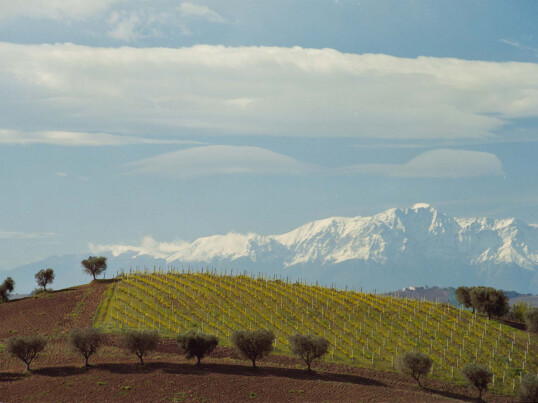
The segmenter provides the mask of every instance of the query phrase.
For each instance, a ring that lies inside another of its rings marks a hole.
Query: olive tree
[[[106,271],[107,265],[107,258],[102,256],[100,257],[90,256],[81,262],[85,273],[92,275],[94,280],[96,279],[96,275],[98,275]]]
[[[492,316],[501,317],[509,312],[509,307],[508,298],[502,290],[497,290],[491,287],[480,287],[472,287],[470,292],[472,308],[476,308],[480,312],[486,313],[489,319]]]
[[[398,367],[403,373],[410,374],[418,383],[422,387],[420,380],[420,376],[426,376],[431,369],[432,365],[432,359],[428,356],[421,352],[409,351],[398,357]]]
[[[472,305],[471,300],[470,288],[461,286],[455,290],[455,296],[458,303],[462,305],[466,308],[471,308],[473,309],[473,313],[475,313],[475,309]]]
[[[462,370],[463,375],[471,385],[477,388],[479,392],[479,400],[482,396],[482,391],[487,390],[488,385],[492,380],[493,374],[491,370],[483,364],[472,363],[466,365]]]
[[[289,337],[289,344],[292,352],[300,356],[306,363],[308,371],[311,371],[311,364],[313,360],[321,357],[328,352],[329,341],[322,337],[318,336],[297,334]]]
[[[88,368],[90,367],[89,360],[90,357],[97,352],[101,345],[103,340],[103,334],[97,329],[92,328],[80,329],[77,328],[72,330],[69,335],[69,342],[74,350],[78,352],[84,356],[85,360],[85,367]]]
[[[120,343],[123,348],[134,354],[139,358],[141,365],[144,365],[143,357],[157,348],[159,337],[158,333],[155,331],[127,331],[120,336]]]
[[[273,343],[275,336],[272,331],[262,330],[255,331],[234,331],[231,337],[231,341],[239,351],[242,356],[252,361],[253,368],[256,369],[256,360],[272,352],[273,348]]]
[[[11,356],[16,357],[25,363],[28,371],[31,371],[30,364],[45,347],[47,343],[47,341],[44,336],[28,336],[24,337],[13,337],[7,340],[6,349]]]
[[[187,359],[197,358],[197,367],[199,367],[201,363],[201,359],[210,354],[218,345],[218,340],[216,336],[191,330],[186,333],[178,336],[176,340],[179,346],[183,351]]]
[[[9,296],[11,292],[13,292],[15,284],[14,280],[10,277],[7,277],[4,281],[0,286],[0,303],[6,302],[9,300]]]
[[[43,269],[36,273],[35,276],[36,281],[39,286],[43,287],[43,291],[46,291],[46,286],[54,281],[55,276],[54,272],[52,268],[46,268],[48,269]]]

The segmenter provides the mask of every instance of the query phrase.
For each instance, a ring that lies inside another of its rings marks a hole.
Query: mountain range
[[[121,269],[170,266],[199,269],[209,267],[239,272],[275,274],[293,279],[300,278],[312,283],[330,284],[340,287],[353,287],[382,292],[414,285],[458,286],[463,285],[485,285],[527,293],[536,293],[538,289],[538,226],[515,219],[467,218],[451,217],[424,203],[419,203],[409,208],[393,208],[370,217],[334,217],[310,222],[287,233],[278,235],[267,235],[231,233],[200,238],[191,243],[182,241],[160,243],[148,236],[138,245],[90,245],[90,253],[107,256],[109,260],[109,275]],[[5,272],[14,278],[21,292],[34,287],[33,274],[42,268],[53,267],[56,272],[55,288],[87,282],[90,278],[82,274],[80,262],[86,255],[53,257]]]

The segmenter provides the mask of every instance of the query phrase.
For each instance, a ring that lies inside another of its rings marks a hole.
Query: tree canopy
[[[106,271],[107,265],[107,258],[102,256],[98,257],[94,256],[90,256],[81,262],[85,272],[88,274],[92,275],[94,280],[96,279],[96,275],[98,275]]]

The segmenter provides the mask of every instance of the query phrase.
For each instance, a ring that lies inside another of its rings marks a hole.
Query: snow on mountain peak
[[[516,267],[526,272],[535,273],[538,282],[538,227],[513,219],[465,218],[453,218],[424,203],[417,203],[411,208],[394,208],[369,217],[335,217],[309,222],[285,234],[264,236],[252,233],[246,234],[231,233],[200,238],[191,243],[180,241],[169,243],[159,243],[148,237],[139,246],[115,245],[92,246],[92,251],[99,252],[110,251],[114,256],[129,252],[139,255],[148,255],[164,259],[169,263],[194,262],[204,264],[218,264],[235,261],[291,269],[298,264],[307,267],[325,267],[348,262],[358,270],[361,265],[391,268],[422,268],[427,273],[435,273],[442,270],[440,261],[460,270],[472,267],[481,272],[489,270],[497,277],[501,266],[511,270]]]

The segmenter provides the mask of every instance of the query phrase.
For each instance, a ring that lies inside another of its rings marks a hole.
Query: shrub
[[[462,369],[462,373],[471,385],[475,387],[479,390],[479,399],[481,399],[482,391],[487,389],[488,384],[492,381],[493,373],[486,366],[481,364],[472,363],[467,365]]]
[[[231,337],[232,342],[243,356],[251,360],[254,370],[256,367],[256,360],[272,352],[273,348],[273,342],[275,338],[273,331],[261,330],[255,331],[234,331]]]
[[[54,281],[55,276],[54,272],[52,268],[46,268],[48,269],[43,269],[36,273],[35,276],[36,281],[39,286],[43,287],[43,291],[46,291],[46,286]]]
[[[122,334],[120,340],[121,346],[130,352],[136,355],[140,360],[141,365],[144,365],[143,357],[148,353],[156,349],[159,339],[159,334],[155,331],[129,331]]]
[[[509,315],[510,319],[515,320],[513,321],[524,322],[525,320],[525,316],[526,312],[532,309],[532,305],[528,303],[523,302],[519,302],[511,306]]]
[[[191,330],[184,334],[178,336],[176,340],[178,344],[183,351],[187,359],[197,358],[197,366],[200,366],[201,359],[212,352],[218,346],[218,340],[216,336],[204,333],[198,332],[197,333]]]
[[[45,347],[48,341],[42,336],[28,336],[26,337],[13,337],[7,340],[6,349],[10,355],[18,358],[27,365],[27,370],[31,372],[30,364]]]
[[[432,359],[424,353],[418,352],[410,351],[405,353],[398,358],[398,366],[403,373],[410,374],[418,383],[422,388],[422,385],[420,381],[420,377],[427,374],[430,370],[432,366]]]
[[[538,308],[534,308],[527,311],[525,315],[525,320],[526,326],[528,331],[537,332],[538,332]]]
[[[90,356],[96,353],[101,345],[103,338],[103,334],[99,330],[92,328],[85,329],[75,329],[70,332],[69,337],[69,342],[74,350],[78,352],[84,356],[85,360],[85,367],[89,368],[90,366],[88,361]]]
[[[527,402],[538,403],[538,375],[528,374],[522,377],[520,387],[520,392],[519,394],[523,402]]]
[[[289,342],[292,352],[300,356],[305,362],[308,368],[308,371],[311,371],[311,364],[313,360],[321,357],[328,352],[329,342],[325,338],[318,336],[297,334],[289,337]]]

